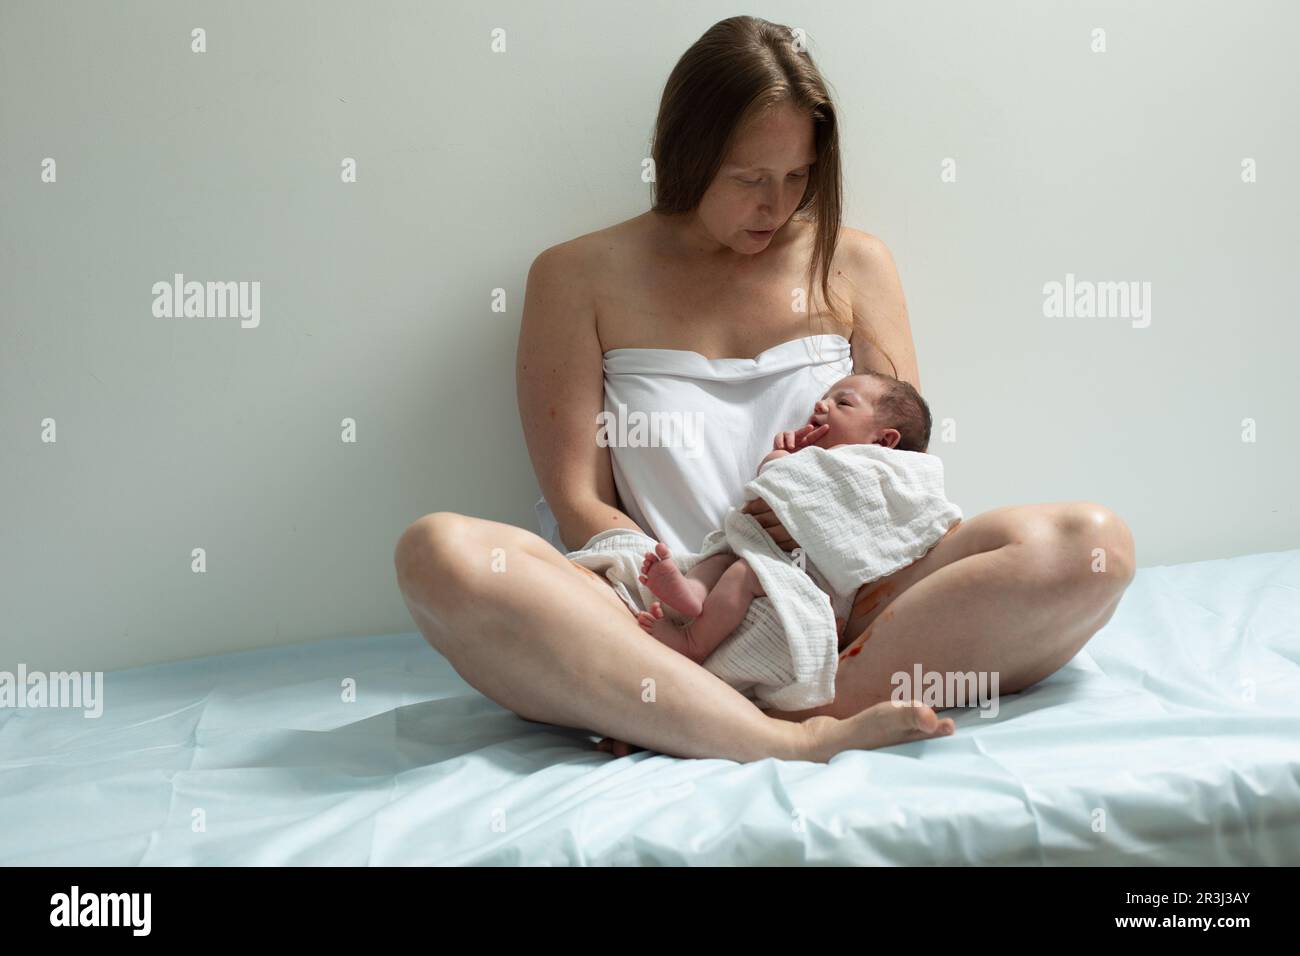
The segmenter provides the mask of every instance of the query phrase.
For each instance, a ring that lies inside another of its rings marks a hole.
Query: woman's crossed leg
[[[594,731],[666,754],[687,757],[722,757],[744,762],[772,757],[825,761],[844,749],[870,749],[952,732],[952,720],[940,720],[930,707],[882,703],[844,719],[818,715],[799,722],[769,716],[721,679],[645,634],[612,590],[601,594],[567,559],[536,534],[510,525],[439,511],[416,520],[402,535],[394,554],[399,586],[412,617],[426,639],[472,687],[525,719]]]
[[[1020,691],[1059,670],[1110,619],[1135,572],[1134,541],[1125,523],[1106,507],[1087,501],[1000,507],[958,523],[918,561],[860,589],[844,633],[836,679],[836,698],[830,705],[801,711],[767,711],[771,716],[801,721],[817,715],[845,716],[889,699],[896,689],[909,685],[917,670],[942,676],[973,673],[996,676],[998,694]]]

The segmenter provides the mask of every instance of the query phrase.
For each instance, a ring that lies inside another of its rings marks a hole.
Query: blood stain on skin
[[[842,661],[850,657],[855,656],[861,652],[863,646],[870,637],[871,626],[868,627],[852,646],[840,656],[839,660]]]

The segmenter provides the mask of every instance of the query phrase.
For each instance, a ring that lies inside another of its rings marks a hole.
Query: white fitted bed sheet
[[[1111,621],[1065,669],[1025,692],[1003,697],[995,720],[972,710],[949,710],[959,726],[954,737],[839,755],[830,763],[675,758],[643,751],[621,759],[593,750],[593,734],[524,721],[475,692],[415,633],[325,641],[106,674],[102,717],[86,719],[77,711],[0,708],[0,863],[12,865],[365,864],[1300,864],[1300,550],[1173,566],[1141,569]],[[357,702],[341,700],[344,679],[356,678]]]

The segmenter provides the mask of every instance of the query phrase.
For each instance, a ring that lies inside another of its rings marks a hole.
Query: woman
[[[638,528],[670,545],[694,547],[734,503],[779,430],[800,428],[826,384],[852,371],[879,370],[921,388],[906,308],[893,259],[881,240],[841,225],[840,156],[835,112],[821,75],[787,28],[748,16],[716,23],[680,60],[667,82],[654,135],[655,202],[646,214],[543,251],[529,271],[517,358],[518,402],[529,452],[564,549],[575,550],[608,527]],[[1016,692],[1057,671],[1110,618],[1134,572],[1134,542],[1124,522],[1100,504],[1073,502],[999,508],[959,522],[918,561],[862,588],[841,640],[861,649],[840,659],[833,703],[806,712],[765,711],[707,671],[646,635],[607,583],[528,530],[447,512],[426,515],[407,528],[394,553],[400,587],[420,631],[470,685],[526,719],[601,732],[603,749],[622,755],[635,745],[678,756],[826,760],[844,749],[866,749],[953,732],[929,707],[892,703],[890,675],[904,671],[997,671],[1001,691]],[[700,454],[662,447],[613,447],[597,437],[596,418],[620,389],[646,412],[679,410],[686,392],[712,409]],[[760,498],[745,505],[784,551],[798,546]]]

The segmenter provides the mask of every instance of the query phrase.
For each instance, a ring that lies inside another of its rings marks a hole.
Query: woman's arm
[[[595,313],[582,250],[575,243],[567,243],[547,249],[534,260],[528,274],[516,359],[517,399],[525,440],[541,490],[556,518],[562,541],[570,551],[581,547],[594,533],[613,527],[639,528],[619,507],[608,448],[597,445],[598,415],[604,408],[603,355],[596,331]]]
[[[915,348],[903,290],[894,259],[883,241],[869,234],[845,226],[841,232],[844,245],[857,322],[866,328],[897,365],[897,378],[908,382],[922,394]],[[875,371],[891,376],[895,374],[884,354],[869,343],[861,328],[855,328],[851,341],[854,372]]]

